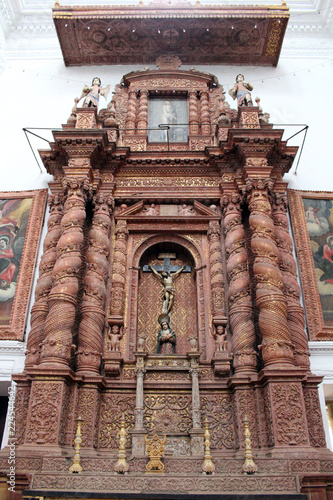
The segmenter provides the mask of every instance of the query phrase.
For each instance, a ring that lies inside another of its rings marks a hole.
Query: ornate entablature
[[[143,481],[141,490],[145,490],[145,444],[148,433],[165,436],[165,473],[171,475],[184,469],[195,477],[215,468],[217,481],[223,480],[225,457],[234,462],[227,475],[243,479],[244,491],[251,491],[250,478],[241,476],[244,471],[255,472],[251,444],[265,480],[260,491],[296,492],[303,469],[324,471],[330,457],[325,445],[317,388],[319,380],[309,372],[309,354],[286,210],[284,173],[289,170],[298,149],[282,141],[283,130],[275,129],[259,106],[252,105],[251,85],[239,77],[230,94],[238,100],[238,110],[227,105],[223,88],[212,74],[179,68],[180,60],[168,57],[158,60],[159,70],[146,69],[124,75],[105,111],[89,104],[105,90],[98,78],[84,92],[83,106],[77,100],[66,125],[55,132],[51,149],[39,151],[45,167],[52,176],[48,231],[31,317],[25,372],[15,378],[18,384],[16,416],[18,454],[24,463],[32,449],[44,464],[30,463],[35,488],[56,488],[50,470],[66,471],[66,459],[59,456],[59,447],[68,450],[75,437],[75,417],[82,416],[82,465],[94,475],[109,456],[108,468],[120,473],[120,463],[127,470],[126,453],[131,452],[130,472]],[[77,489],[87,489],[84,475],[75,482]],[[118,492],[130,487],[117,477]],[[40,445],[48,446],[49,456],[40,455]],[[167,488],[162,477],[153,491]],[[180,482],[174,481],[174,491],[180,491]],[[288,462],[296,457],[293,469]],[[95,450],[105,453],[101,459]]]
[[[113,64],[142,64],[153,63],[159,56],[180,55],[184,64],[227,64],[273,66],[277,65],[285,32],[289,18],[289,10],[284,1],[281,5],[241,5],[204,5],[197,1],[182,2],[176,0],[167,2],[151,2],[146,4],[115,6],[61,6],[57,2],[53,10],[53,17],[66,66]]]

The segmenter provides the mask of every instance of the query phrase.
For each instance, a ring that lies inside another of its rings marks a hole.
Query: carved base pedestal
[[[133,429],[130,433],[132,436],[132,456],[136,458],[141,458],[146,456],[145,449],[145,436],[147,433],[145,429],[141,430],[137,430]]]
[[[193,456],[197,456],[201,458],[203,457],[204,453],[204,430],[202,429],[191,429],[189,432],[191,439],[191,455]]]
[[[213,360],[214,371],[214,375],[217,376],[225,376],[229,375],[231,367],[232,357],[228,352],[222,352],[215,352]]]
[[[301,372],[294,369],[286,370],[264,369],[259,375],[259,380],[262,384],[262,391],[269,423],[270,443],[277,450],[282,447],[292,450],[297,448],[299,452],[303,451],[308,448],[310,449],[309,434],[306,415],[302,385],[302,380],[306,372]]]
[[[116,377],[120,375],[120,371],[123,360],[120,352],[109,352],[105,354],[104,355],[104,365],[105,375],[111,377]]]

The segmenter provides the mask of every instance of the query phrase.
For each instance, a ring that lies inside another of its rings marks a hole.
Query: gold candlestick
[[[82,468],[80,464],[81,459],[80,456],[80,447],[82,442],[81,431],[81,424],[83,420],[80,416],[76,419],[77,423],[77,427],[76,436],[74,441],[75,453],[73,459],[73,463],[69,469],[69,472],[74,473],[80,473],[82,472]]]
[[[127,432],[125,428],[125,416],[123,413],[120,422],[120,429],[118,433],[119,439],[119,443],[118,460],[114,467],[114,470],[119,474],[123,474],[129,471],[129,466],[126,460],[126,440]]]
[[[247,415],[245,414],[243,419],[244,429],[244,434],[245,440],[244,438],[245,452],[245,461],[242,467],[243,471],[247,473],[248,474],[252,474],[256,472],[257,472],[258,468],[254,462],[253,460],[253,456],[251,446],[251,435],[249,427],[249,421]]]
[[[209,422],[207,417],[206,416],[203,422],[204,428],[204,461],[202,465],[202,469],[203,473],[208,474],[213,474],[215,471],[215,466],[212,461],[211,456],[210,449],[211,443],[210,441]]]

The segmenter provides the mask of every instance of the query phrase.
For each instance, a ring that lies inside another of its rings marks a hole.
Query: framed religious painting
[[[39,241],[46,207],[47,190],[39,190],[35,191],[15,192],[0,192],[0,340],[23,340],[27,313],[34,274]]]
[[[188,116],[187,101],[186,97],[177,98],[165,96],[163,97],[153,97],[149,98],[148,120],[148,142],[181,143],[187,143],[188,139]]]
[[[333,340],[333,192],[315,192],[288,190],[289,206],[300,272],[301,283],[303,288],[304,302],[310,340]]]

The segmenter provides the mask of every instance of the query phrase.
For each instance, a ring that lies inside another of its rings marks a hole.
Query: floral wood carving
[[[107,448],[118,450],[119,445],[117,437],[117,433],[119,429],[119,421],[123,413],[125,416],[125,427],[127,432],[134,427],[135,394],[131,395],[123,395],[111,393],[106,393],[102,395],[99,423],[98,447],[102,449]],[[126,447],[129,448],[131,444],[130,441],[130,436],[128,433],[127,438]]]
[[[201,395],[200,401],[202,417],[207,417],[210,423],[209,427],[211,438],[211,449],[219,450],[224,449],[235,449],[235,439],[234,418],[233,405],[231,396],[227,394],[223,395],[214,394],[210,395]]]
[[[144,423],[145,427],[149,433],[172,433],[183,434],[188,432],[191,427],[192,422],[191,411],[191,403],[192,399],[190,395],[168,394],[170,395],[147,395],[145,398],[145,404]]]

